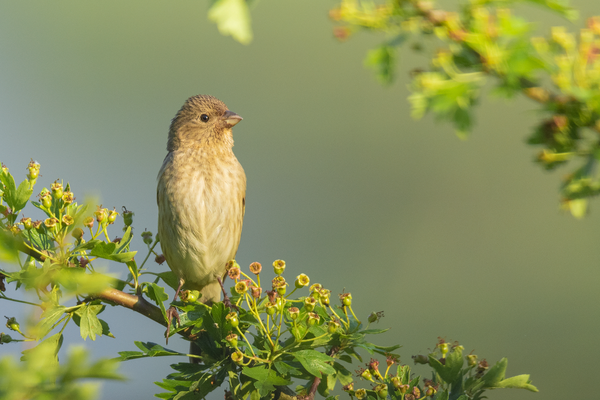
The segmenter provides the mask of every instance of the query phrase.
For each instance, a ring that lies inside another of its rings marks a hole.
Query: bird
[[[246,177],[244,170],[234,154],[232,128],[242,120],[241,116],[229,110],[223,102],[210,95],[197,95],[187,99],[170,123],[167,144],[167,154],[157,177],[158,233],[162,251],[168,265],[178,280],[178,286],[174,299],[178,297],[183,287],[189,290],[198,290],[201,294],[200,300],[208,306],[220,300],[221,292],[225,293],[221,283],[226,273],[226,264],[235,258],[240,240],[245,212]],[[167,311],[167,342],[173,317],[179,321],[179,315],[173,306]]]

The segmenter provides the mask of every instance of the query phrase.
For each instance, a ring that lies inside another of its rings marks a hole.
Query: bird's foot
[[[177,310],[174,306],[172,306],[166,311],[167,323],[167,331],[165,332],[166,340],[166,344],[168,344],[168,341],[170,333],[171,325],[173,318],[176,318],[178,326],[179,325],[181,325],[180,317]]]

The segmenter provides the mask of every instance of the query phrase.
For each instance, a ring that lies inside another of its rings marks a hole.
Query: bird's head
[[[225,104],[221,101],[212,96],[206,95],[199,95],[188,98],[171,123],[167,147],[168,151],[173,151],[182,148],[201,146],[224,146],[230,149],[233,145],[233,141],[231,128],[243,119],[240,116],[229,110]]]

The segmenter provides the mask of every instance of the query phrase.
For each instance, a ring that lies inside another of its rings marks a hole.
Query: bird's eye
[[[206,114],[202,114],[201,117],[200,117],[203,122],[207,122],[209,120],[209,116]]]

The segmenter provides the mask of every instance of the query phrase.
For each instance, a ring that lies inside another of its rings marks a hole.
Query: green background
[[[31,157],[43,165],[36,193],[56,179],[69,181],[79,201],[86,195],[100,195],[103,206],[134,210],[138,249],[143,249],[139,235],[145,228],[156,233],[155,179],[164,156],[168,123],[187,97],[200,93],[216,95],[245,120],[234,128],[235,152],[248,176],[246,219],[237,261],[245,268],[255,260],[267,266],[278,257],[287,261],[288,280],[303,272],[335,293],[352,292],[357,316],[384,309],[385,317],[378,326],[393,328],[379,339],[386,345],[401,343],[402,363],[412,363],[410,356],[432,350],[438,336],[462,342],[466,349],[492,362],[509,357],[508,375],[529,373],[540,394],[514,390],[491,392],[490,399],[557,399],[594,396],[599,353],[599,218],[595,201],[590,216],[581,221],[559,211],[557,190],[562,172],[546,173],[531,162],[536,151],[523,143],[537,120],[534,103],[523,99],[511,103],[488,98],[478,111],[475,131],[468,141],[459,141],[449,126],[411,119],[407,99],[408,70],[426,65],[427,59],[404,50],[396,84],[386,89],[361,64],[367,50],[383,39],[363,33],[343,44],[334,39],[327,13],[335,1],[261,1],[252,11],[255,42],[245,47],[222,35],[206,18],[206,1],[149,2],[143,1],[69,1],[4,1],[0,3],[0,158],[20,182]],[[137,314],[116,307],[103,314],[117,339],[103,337],[89,344],[97,357],[134,349],[133,340],[161,342],[164,329]],[[127,361],[121,369],[131,380],[103,385],[102,398],[146,399],[160,389],[151,383],[166,376],[174,359]],[[550,24],[566,24],[571,31],[579,27],[531,7],[523,10],[545,33]],[[598,11],[594,0],[572,2],[585,18]],[[24,309],[3,301],[1,315],[14,316]],[[66,344],[83,343],[74,325],[66,333]],[[169,347],[182,351],[188,350],[184,340],[174,339]],[[23,350],[15,344],[1,347],[1,355]],[[31,206],[28,216],[42,218]],[[223,398],[221,388],[210,399]]]

